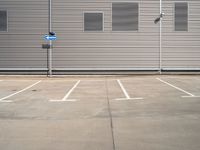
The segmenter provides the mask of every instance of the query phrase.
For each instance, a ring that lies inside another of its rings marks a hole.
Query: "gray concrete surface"
[[[152,75],[138,76],[72,76],[48,78],[42,77],[36,77],[12,76],[10,77],[0,76],[0,107],[0,149],[3,150],[200,150],[200,96],[200,76],[196,75],[184,76],[175,75],[163,76]],[[71,91],[66,101],[61,101],[66,95],[80,79],[80,83]],[[40,83],[19,93],[18,92],[41,80]],[[1,99],[8,96],[13,93],[18,93],[4,100]],[[123,91],[118,81],[120,81],[125,91]],[[126,99],[128,95],[132,99]],[[121,98],[126,98],[123,100],[116,100]],[[77,101],[67,101],[72,99]],[[142,99],[133,99],[135,98],[144,98]],[[59,101],[50,101],[52,100],[61,100]]]

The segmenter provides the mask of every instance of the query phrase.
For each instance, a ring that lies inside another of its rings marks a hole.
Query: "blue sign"
[[[45,37],[45,40],[52,41],[56,40],[58,38],[54,35],[55,36],[49,35],[45,35],[44,39]]]

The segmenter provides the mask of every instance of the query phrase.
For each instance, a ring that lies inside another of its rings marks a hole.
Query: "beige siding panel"
[[[0,68],[47,68],[47,52],[41,48],[42,43],[44,43],[43,36],[47,31],[47,13],[48,15],[47,6],[47,0],[34,1],[32,0],[0,0],[0,9],[4,9],[8,11],[8,32],[0,32]]]
[[[101,69],[110,68],[125,68],[129,69],[140,68],[158,68],[158,57],[159,59],[158,48],[159,45],[158,40],[159,32],[158,25],[153,24],[153,18],[159,13],[158,3],[154,1],[145,3],[138,1],[140,6],[139,27],[139,31],[127,32],[112,32],[112,1],[86,1],[73,1],[59,0],[54,2],[54,13],[53,17],[54,22],[53,27],[57,34],[60,40],[54,42],[56,51],[54,51],[54,67],[59,68],[97,68]],[[83,32],[83,13],[86,11],[99,11],[104,13],[104,32]],[[145,26],[145,21],[150,26]],[[154,10],[151,12],[150,6]]]
[[[168,2],[165,1],[164,5],[164,10],[166,14],[165,18],[166,16],[167,22],[164,18],[163,26],[163,32],[164,30],[163,37],[163,68],[187,68],[199,68],[200,70],[200,26],[199,28],[200,22],[200,1],[186,1],[188,2],[189,14],[188,23],[189,27],[187,32],[175,32],[174,29],[174,2],[176,1]]]
[[[57,34],[58,40],[54,41],[53,58],[53,68],[68,69],[88,69],[92,70],[113,69],[118,70],[122,69],[126,70],[159,68],[159,23],[154,25],[154,19],[159,16],[159,0],[128,0],[128,2],[139,2],[139,30],[131,32],[112,32],[112,2],[122,2],[122,0],[55,0],[53,3],[53,29]],[[47,43],[43,38],[48,31],[48,0],[0,0],[0,9],[4,9],[8,10],[8,32],[0,32],[0,68],[47,68],[47,50],[42,49],[41,46],[43,43]],[[200,68],[200,0],[188,0],[189,4],[189,32],[174,32],[174,2],[183,0],[163,0],[163,11],[165,15],[163,19],[163,68]],[[86,11],[99,11],[104,13],[104,32],[83,32],[83,13]]]

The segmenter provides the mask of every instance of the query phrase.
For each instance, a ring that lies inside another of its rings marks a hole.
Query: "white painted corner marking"
[[[69,101],[70,102],[74,102],[78,100],[72,99],[68,99],[71,94],[74,90],[79,84],[81,81],[82,80],[80,80],[75,83],[75,84],[70,90],[64,97],[63,99],[59,100],[48,100],[51,102],[65,102]]]
[[[64,99],[58,100],[60,99],[56,100],[48,100],[51,102],[76,102],[78,100],[74,99],[70,99],[62,100]]]
[[[125,98],[118,98],[114,100],[118,101],[122,101],[135,100],[143,100],[145,98],[127,98],[129,99]]]
[[[144,98],[131,98],[124,87],[120,80],[118,79],[117,81],[119,85],[125,96],[125,98],[120,98],[114,99],[117,101],[131,100],[140,100]]]
[[[155,78],[161,82],[166,84],[184,93],[190,95],[188,96],[181,96],[184,97],[196,97],[196,96],[178,87],[169,83],[170,82],[167,82],[159,78]]]
[[[12,103],[14,101],[10,100],[4,100],[0,101],[0,103]]]
[[[196,98],[200,97],[200,96],[180,96],[183,98]]]
[[[38,84],[41,82],[41,80],[36,82],[37,82],[19,91],[9,95],[0,99],[0,102],[13,102],[11,100],[5,100],[6,99],[23,92],[31,88],[36,85]],[[4,101],[5,100],[5,101]]]

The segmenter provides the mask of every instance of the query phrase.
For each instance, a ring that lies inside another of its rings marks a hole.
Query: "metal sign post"
[[[50,46],[48,50],[48,76],[51,77],[52,77],[52,54],[53,44],[52,40],[49,40],[49,44]],[[48,17],[49,15],[48,19],[50,21],[48,23],[49,33],[53,32],[52,31],[52,0],[49,0],[49,5],[48,3],[49,7],[49,14]]]
[[[160,0],[160,30],[159,41],[160,39],[159,44],[160,42],[159,49],[159,56],[160,54],[159,59],[159,71],[161,75],[162,73],[162,20],[164,13],[162,11],[162,0]]]
[[[160,24],[159,29],[159,71],[161,75],[162,73],[162,21],[164,14],[162,11],[162,0],[160,0],[160,13],[159,17],[154,20],[154,22],[156,25],[159,21],[159,26]]]

